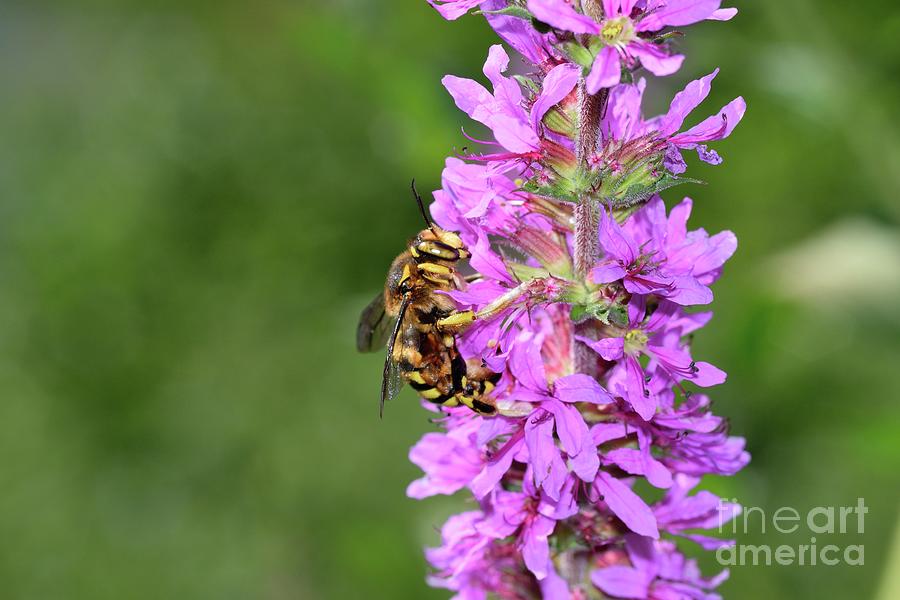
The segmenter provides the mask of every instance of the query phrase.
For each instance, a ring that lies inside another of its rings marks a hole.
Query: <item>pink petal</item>
[[[483,231],[479,231],[479,236],[475,245],[471,250],[472,256],[470,260],[471,266],[480,273],[495,280],[509,283],[513,282],[502,259],[492,250],[487,236]]]
[[[603,0],[602,4],[604,12],[604,17],[608,19],[613,17],[620,12],[620,0]]]
[[[527,418],[525,429],[525,440],[528,448],[530,461],[534,471],[534,482],[536,487],[540,487],[550,473],[553,458],[560,453],[554,442],[553,433],[554,420],[544,410],[538,410]]]
[[[483,72],[488,79],[496,86],[502,84],[502,80],[507,79],[501,75],[509,67],[509,56],[501,44],[494,44],[489,49],[489,53],[483,68]]]
[[[727,378],[727,374],[720,369],[709,363],[703,362],[696,362],[695,365],[697,372],[688,380],[701,387],[709,387],[721,384],[725,382]]]
[[[671,103],[668,113],[659,120],[659,131],[662,136],[668,137],[680,130],[687,116],[710,94],[711,84],[720,70],[716,69],[710,74],[700,79],[692,81],[681,91],[676,94]]]
[[[627,437],[630,433],[634,433],[633,428],[629,428],[621,423],[600,423],[591,427],[591,438],[594,445],[598,446],[606,442]]]
[[[625,360],[625,365],[627,374],[626,395],[626,399],[632,407],[644,421],[650,421],[656,413],[657,404],[654,397],[645,393],[646,387],[644,379],[644,372],[638,360],[630,355],[626,355]]]
[[[669,247],[676,247],[683,243],[687,236],[687,222],[692,211],[693,201],[689,198],[685,198],[682,202],[672,208],[667,222],[666,243]],[[676,131],[680,128],[680,124],[676,127]]]
[[[521,548],[523,558],[527,568],[540,580],[546,577],[549,569],[549,545],[546,537],[536,537],[528,536],[525,540]]]
[[[583,481],[589,482],[594,480],[598,471],[600,464],[600,460],[595,446],[587,442],[580,453],[574,457],[570,457],[570,462],[573,472]]]
[[[665,292],[670,289],[673,284],[673,279],[658,272],[637,274],[626,277],[624,281],[624,286],[629,293],[636,294],[646,295],[654,293],[665,295]]]
[[[561,577],[551,568],[544,579],[540,580],[541,597],[545,600],[570,600],[571,594],[566,581]]]
[[[642,78],[634,85],[620,85],[613,88],[610,93],[609,108],[602,127],[609,132],[609,136],[616,139],[629,139],[645,133],[645,124],[642,117],[641,107],[643,94],[646,87],[646,80]]]
[[[591,576],[591,581],[603,592],[611,597],[629,599],[637,599],[642,600],[648,598],[651,579],[646,573],[630,567],[618,566],[612,566],[594,571]]]
[[[479,5],[484,0],[448,0],[441,2],[434,0],[428,0],[429,4],[435,8],[445,19],[451,20],[455,20],[473,8]]]
[[[724,231],[709,238],[706,251],[695,259],[692,271],[703,283],[712,283],[703,279],[703,275],[717,271],[736,251],[738,242],[734,233],[730,231]]]
[[[593,283],[601,284],[610,283],[622,279],[626,276],[626,272],[625,268],[616,263],[609,263],[592,269],[590,274],[590,278]]]
[[[549,556],[549,545],[546,538],[554,531],[555,521],[542,516],[538,515],[531,525],[527,527],[523,533],[522,545],[521,549],[525,564],[538,580],[544,579],[553,568]]]
[[[723,21],[727,21],[731,19],[738,14],[738,8],[721,8],[723,9],[716,10],[708,19],[712,20]]]
[[[545,494],[554,501],[560,501],[562,491],[569,476],[568,468],[561,454],[558,450],[554,452],[551,462],[549,474],[541,486]]]
[[[497,141],[505,148],[514,153],[524,154],[534,151],[539,147],[540,141],[537,135],[528,124],[515,117],[502,113],[493,115],[486,124],[491,128]]]
[[[453,98],[458,108],[474,119],[487,125],[482,119],[488,115],[482,114],[478,110],[483,106],[492,103],[494,100],[489,91],[480,84],[472,80],[458,77],[451,75],[447,75],[442,79],[442,83]]]
[[[578,340],[584,343],[601,356],[604,360],[613,361],[620,359],[624,353],[624,338],[606,338],[599,340],[592,340],[578,336]]]
[[[634,475],[640,475],[645,476],[650,484],[657,488],[664,489],[671,487],[672,483],[671,473],[659,462],[649,456],[645,456],[643,452],[632,448],[617,448],[605,454],[604,457],[627,473]]]
[[[545,369],[541,352],[540,338],[529,332],[523,331],[517,336],[515,350],[511,355],[510,368],[513,374],[521,385],[539,393],[546,393],[548,389]]]
[[[632,533],[627,533],[625,536],[625,545],[629,560],[634,567],[641,571],[649,578],[655,578],[661,568],[657,563],[657,554],[654,541],[650,538]]]
[[[541,64],[549,57],[541,34],[536,31],[530,22],[520,18],[506,15],[486,14],[485,17],[498,36],[526,58],[530,62],[534,64]],[[492,8],[486,5],[485,9]]]
[[[648,505],[623,482],[604,471],[600,471],[595,482],[595,487],[603,497],[603,500],[609,508],[629,529],[638,534],[657,539],[659,535],[656,519]]]
[[[708,118],[690,129],[671,138],[671,142],[676,145],[683,146],[700,142],[720,140],[728,137],[744,116],[746,109],[746,103],[742,97],[738,97],[723,108],[719,113]]]
[[[544,79],[542,92],[531,109],[531,121],[532,127],[536,132],[543,117],[550,109],[568,96],[578,82],[581,72],[580,68],[567,62],[553,68]]]
[[[563,402],[570,403],[584,402],[594,404],[607,404],[613,401],[612,397],[593,377],[583,374],[573,374],[557,379],[554,383],[554,396]]]
[[[722,0],[666,0],[665,4],[659,9],[648,15],[639,23],[638,31],[656,31],[667,26],[677,27],[699,22],[711,17],[718,10]]]
[[[554,415],[555,428],[563,449],[570,456],[579,454],[582,448],[583,441],[589,434],[588,427],[580,413],[575,407],[562,403],[555,399],[550,399],[541,405]]]
[[[642,322],[646,313],[646,298],[642,296],[635,296],[629,301],[628,312],[629,323],[635,326]]]
[[[671,488],[673,484],[673,478],[671,472],[660,462],[653,457],[652,453],[652,438],[644,429],[638,429],[638,435],[640,451],[642,455],[644,463],[644,470],[649,482],[656,487],[663,489]]]
[[[528,0],[527,7],[535,18],[558,29],[575,33],[600,34],[600,25],[588,17],[576,12],[569,3],[564,0]]]
[[[505,448],[503,453],[495,456],[486,464],[482,470],[475,478],[469,486],[475,498],[479,500],[491,492],[510,468],[517,450],[524,443],[520,440],[508,448]]]
[[[638,245],[634,241],[615,221],[615,219],[604,211],[601,213],[600,234],[600,243],[609,258],[616,259],[627,265],[633,263],[639,251]]]
[[[610,88],[616,86],[621,80],[621,73],[620,58],[618,53],[615,48],[609,47],[604,47],[595,59],[590,72],[585,82],[588,93],[595,94],[604,88]]]
[[[638,57],[641,61],[642,66],[655,75],[660,76],[667,76],[677,72],[680,68],[684,60],[684,55],[668,55],[660,48],[652,44],[641,42],[634,42],[628,46],[629,52]]]
[[[686,306],[705,305],[711,303],[713,299],[713,294],[710,288],[697,281],[697,279],[690,275],[676,277],[674,284],[675,288],[672,292],[664,294],[667,299],[682,306]]]

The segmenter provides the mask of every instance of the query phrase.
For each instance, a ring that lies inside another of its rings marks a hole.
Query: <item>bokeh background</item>
[[[79,2],[0,2],[0,596],[15,599],[440,599],[449,594],[426,589],[420,548],[437,540],[435,528],[464,498],[409,501],[403,489],[418,473],[405,459],[408,448],[430,425],[409,391],[376,417],[381,356],[355,354],[352,341],[358,312],[380,288],[389,261],[421,226],[407,189],[414,176],[424,191],[437,187],[444,156],[464,143],[459,130],[464,121],[438,83],[445,72],[477,77],[492,35],[479,17],[447,24],[420,0],[253,1],[87,0]],[[864,535],[819,536],[819,543],[865,544],[865,567],[737,567],[721,591],[730,599],[899,598],[900,401],[897,380],[900,363],[900,125],[900,11],[894,1],[735,0],[742,12],[737,21],[694,26],[682,43],[690,56],[681,74],[652,88],[663,99],[689,80],[722,66],[707,112],[742,93],[751,109],[735,136],[717,146],[726,164],[692,171],[710,185],[687,190],[696,200],[693,226],[735,230],[742,245],[716,289],[717,318],[696,339],[696,354],[729,370],[729,383],[715,391],[718,412],[731,416],[734,431],[747,437],[755,460],[740,477],[708,482],[719,493],[765,509],[852,505],[862,496],[869,507]],[[810,534],[762,535],[757,526],[741,537],[742,543],[808,544]]]

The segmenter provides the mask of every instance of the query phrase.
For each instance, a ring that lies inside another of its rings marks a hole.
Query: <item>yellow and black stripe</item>
[[[488,397],[495,388],[495,384],[500,378],[500,374],[493,374],[489,380],[470,379],[467,375],[467,369],[465,361],[457,353],[452,362],[452,373],[453,387],[449,393],[443,393],[436,388],[428,384],[418,370],[406,371],[405,376],[411,387],[423,398],[435,404],[448,407],[454,407],[463,405],[483,416],[494,416],[497,412],[496,407],[489,401]]]

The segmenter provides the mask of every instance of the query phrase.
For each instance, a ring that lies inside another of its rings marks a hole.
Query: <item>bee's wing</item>
[[[409,305],[410,298],[407,294],[403,299],[399,310],[397,319],[387,343],[387,348],[383,372],[379,415],[383,415],[384,402],[393,399],[402,387],[403,381],[398,362],[393,357],[395,345],[400,333],[403,324],[405,313]]]
[[[361,352],[372,352],[384,348],[395,322],[385,313],[384,297],[381,292],[362,312],[359,321],[357,331],[357,349]]]

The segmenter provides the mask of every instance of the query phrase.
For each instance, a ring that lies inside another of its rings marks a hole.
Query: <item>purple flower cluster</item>
[[[727,572],[706,580],[674,543],[683,537],[709,550],[729,542],[697,533],[733,518],[741,509],[705,491],[693,491],[704,474],[733,475],[749,462],[743,439],[729,435],[726,421],[710,413],[710,399],[699,391],[725,382],[725,372],[692,356],[689,340],[713,315],[688,308],[711,303],[711,288],[738,244],[733,233],[687,229],[692,203],[688,198],[668,210],[658,192],[686,182],[683,150],[695,150],[702,161],[718,165],[723,159],[705,144],[726,138],[742,118],[746,106],[740,97],[691,127],[684,124],[709,93],[716,72],[694,81],[673,97],[667,114],[645,119],[641,107],[645,84],[639,71],[668,76],[680,67],[683,57],[671,51],[672,29],[704,20],[729,20],[736,12],[710,0],[428,0],[445,18],[454,19],[477,8],[501,38],[534,66],[511,76],[509,55],[500,44],[490,48],[483,72],[488,84],[448,75],[442,82],[460,109],[491,132],[487,152],[448,158],[431,211],[438,226],[458,233],[472,254],[470,265],[478,274],[465,288],[450,293],[461,311],[471,314],[471,325],[460,329],[456,343],[465,360],[479,362],[500,377],[491,395],[500,416],[485,418],[463,407],[440,410],[440,432],[427,433],[412,449],[409,457],[425,474],[406,490],[413,499],[470,490],[477,508],[451,517],[442,528],[442,546],[427,551],[431,585],[453,590],[460,599],[586,598],[711,599]]]

